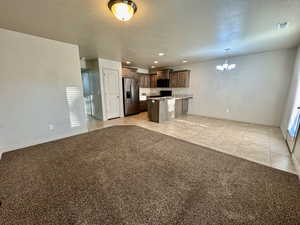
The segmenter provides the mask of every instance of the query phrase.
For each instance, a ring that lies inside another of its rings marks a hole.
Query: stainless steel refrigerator
[[[123,90],[124,108],[124,112],[125,116],[126,116],[139,113],[140,111],[139,91],[139,81],[138,79],[130,78],[123,78]]]

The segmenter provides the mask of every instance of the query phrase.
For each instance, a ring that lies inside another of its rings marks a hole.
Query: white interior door
[[[104,88],[105,102],[106,118],[109,119],[120,117],[120,80],[119,71],[114,69],[103,68],[104,82]]]

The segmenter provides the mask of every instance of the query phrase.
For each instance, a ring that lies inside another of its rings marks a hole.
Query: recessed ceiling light
[[[154,67],[156,66],[151,66],[152,69],[156,68]]]
[[[126,65],[127,63],[128,65],[132,63],[130,61],[126,61]]]
[[[165,54],[166,53],[161,53],[163,52],[157,54],[160,56],[164,56]]]
[[[183,60],[182,63],[187,63],[188,61],[187,60]]]
[[[154,61],[154,64],[158,64],[158,61]]]
[[[122,21],[127,21],[131,19],[136,12],[137,10],[137,5],[131,0],[111,0],[108,2],[108,6],[109,8],[116,18]]]
[[[277,29],[284,29],[288,27],[289,23],[287,22],[282,22],[277,24]]]

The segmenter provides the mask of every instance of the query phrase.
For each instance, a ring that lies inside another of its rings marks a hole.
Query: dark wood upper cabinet
[[[171,77],[171,87],[174,88],[186,88],[190,86],[190,70],[183,70],[181,71],[176,71],[172,72]]]
[[[163,69],[165,70],[157,71],[156,76],[157,74],[157,79],[170,79],[170,78],[172,71],[171,69]]]
[[[150,74],[150,87],[152,88],[156,88],[157,86],[157,75],[156,74],[152,74],[151,76]]]
[[[179,73],[177,72],[173,72],[171,75],[170,79],[170,83],[171,87],[177,87],[178,85],[178,77]]]
[[[186,72],[180,72],[178,73],[179,75],[179,87],[186,87]]]
[[[123,67],[122,70],[122,76],[125,77],[133,77],[137,79],[139,79],[139,84],[141,88],[157,88],[157,80],[162,79],[170,79],[170,88],[188,88],[190,85],[190,70],[188,70],[174,71],[170,69],[166,69],[154,72],[156,73],[154,74],[145,74],[137,73],[137,70],[134,68]]]
[[[131,77],[136,78],[138,77],[137,70],[138,69],[133,68],[123,67],[122,70],[122,77]]]
[[[146,74],[139,74],[139,77],[140,83],[139,83],[141,88],[149,88],[151,87],[150,82],[150,75]]]

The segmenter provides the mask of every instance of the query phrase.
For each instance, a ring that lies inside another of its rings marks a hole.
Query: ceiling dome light
[[[127,21],[131,19],[137,10],[137,6],[133,1],[129,0],[110,0],[108,4],[109,9],[110,9],[116,18],[122,21]]]

